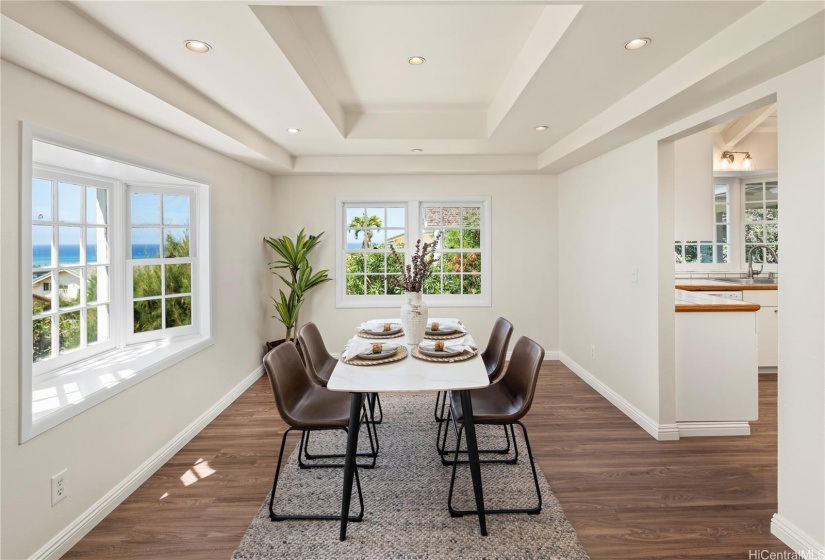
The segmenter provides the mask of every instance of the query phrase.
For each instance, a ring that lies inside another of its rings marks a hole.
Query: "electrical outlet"
[[[632,265],[631,270],[631,282],[634,283],[638,283],[638,267]]]
[[[591,359],[595,360],[596,358],[596,350],[595,345],[591,345],[590,348],[590,355]]]
[[[67,496],[67,487],[66,483],[67,473],[67,469],[66,469],[51,477],[51,484],[52,506],[55,505]]]

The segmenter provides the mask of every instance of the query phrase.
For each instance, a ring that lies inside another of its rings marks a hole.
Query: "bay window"
[[[21,441],[28,439],[211,344],[208,243],[209,219],[209,185],[109,159],[67,146],[75,142],[57,133],[38,129],[37,139],[30,126],[24,126],[24,169],[21,189],[23,222],[21,348],[23,359],[21,370],[22,401]]]

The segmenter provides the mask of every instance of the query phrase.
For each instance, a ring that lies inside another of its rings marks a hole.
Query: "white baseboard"
[[[815,539],[797,527],[786,518],[776,512],[771,519],[771,533],[779,539],[791,549],[798,553],[800,558],[806,558],[817,559],[825,557],[825,544],[816,542]]]
[[[90,531],[144,482],[254,383],[264,373],[262,364],[195,420],[95,503],[31,556],[30,559],[57,559],[66,553],[84,536]]]
[[[560,361],[575,373],[584,381],[609,401],[654,438],[660,441],[671,440],[678,440],[680,435],[676,424],[659,424],[589,372],[571,358],[562,352],[558,352]]]
[[[749,436],[751,432],[749,423],[745,421],[738,421],[736,422],[677,422],[676,424],[680,437],[722,436]]]

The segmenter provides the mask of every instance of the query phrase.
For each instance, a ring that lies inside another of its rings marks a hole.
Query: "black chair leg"
[[[378,393],[371,393],[368,395],[368,399],[370,402],[370,421],[374,424],[381,424],[383,421],[383,411],[381,406],[380,397]],[[375,419],[374,412],[376,404],[377,404],[380,416],[378,420]]]
[[[439,425],[436,442],[436,447],[441,457],[442,465],[447,466],[453,463],[444,457],[453,453],[457,450],[446,449],[447,427],[445,426],[443,438],[441,432],[441,422]],[[513,432],[513,446],[515,451],[514,457],[506,459],[480,459],[480,463],[493,463],[516,464],[518,461],[518,448],[515,444],[515,436]],[[510,448],[510,438],[507,425],[502,425],[505,433],[507,444],[504,449],[479,449],[478,453],[484,453],[509,454]],[[449,423],[452,417],[449,409],[445,423]],[[467,450],[461,450],[457,447],[459,453],[467,453]],[[438,439],[442,439],[440,449],[438,443]],[[467,463],[467,461],[460,461],[460,463]],[[512,434],[512,426],[510,426],[510,431]]]
[[[536,506],[532,508],[509,508],[492,510],[488,509],[484,510],[485,514],[504,514],[523,513],[535,515],[541,512],[542,506],[542,498],[534,459],[532,453],[526,428],[519,420],[515,422],[520,426],[524,436],[530,462],[538,502]],[[457,510],[453,508],[452,503],[453,491],[455,482],[458,459],[458,450],[460,444],[463,428],[463,424],[457,431],[457,441],[453,465],[452,475],[448,497],[448,509],[451,516],[458,517],[465,515],[476,515],[478,512],[474,510]],[[511,423],[510,427],[513,437],[513,445],[517,447],[515,439],[515,433]]]
[[[446,402],[448,395],[448,391],[439,391],[437,395],[434,412],[434,417],[437,422],[442,422],[446,420],[444,413]],[[441,409],[439,414],[439,404]]]
[[[308,464],[303,462],[302,455],[310,460],[319,459],[340,458],[344,458],[346,454],[321,454],[313,455],[309,454],[307,449],[310,430],[303,432],[298,454],[298,459],[299,467],[303,469],[316,468],[343,468],[344,464],[332,463],[326,463]],[[372,462],[357,465],[361,468],[371,469],[375,467],[378,453],[378,439],[376,427],[374,425],[370,431],[370,422],[366,422],[367,414],[367,409],[364,404],[361,424],[366,425],[370,446],[371,452],[356,453],[360,457],[369,457]],[[374,439],[372,433],[375,432]]]
[[[287,436],[294,428],[290,427],[284,434],[282,440],[272,489],[269,502],[269,513],[271,521],[296,520],[336,520],[340,521],[342,515],[277,515],[274,511],[274,501],[282,463],[285,444]],[[364,508],[363,497],[357,467],[354,473],[355,477],[360,506],[360,510],[358,514],[354,516],[348,516],[349,521],[357,522],[363,520]],[[302,444],[305,440],[304,436],[305,432],[302,429]]]

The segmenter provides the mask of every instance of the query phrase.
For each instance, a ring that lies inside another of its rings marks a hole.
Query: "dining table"
[[[485,365],[476,350],[474,357],[462,361],[444,362],[425,361],[412,355],[417,344],[404,345],[404,338],[384,340],[406,346],[409,355],[400,360],[367,367],[348,363],[343,359],[339,359],[327,384],[328,390],[351,393],[351,402],[344,469],[340,533],[340,541],[346,540],[348,516],[350,506],[362,407],[365,393],[414,393],[448,391],[458,392],[462,406],[468,458],[481,536],[487,535],[482,479],[470,391],[490,385]],[[438,319],[434,318],[429,320],[445,324],[456,324],[464,329],[459,320],[450,318]],[[396,319],[375,319],[374,322],[397,324],[401,320]],[[465,339],[468,344],[475,345],[470,334],[466,332]],[[392,419],[389,421],[403,421],[403,419]],[[357,335],[348,344],[357,340]]]

